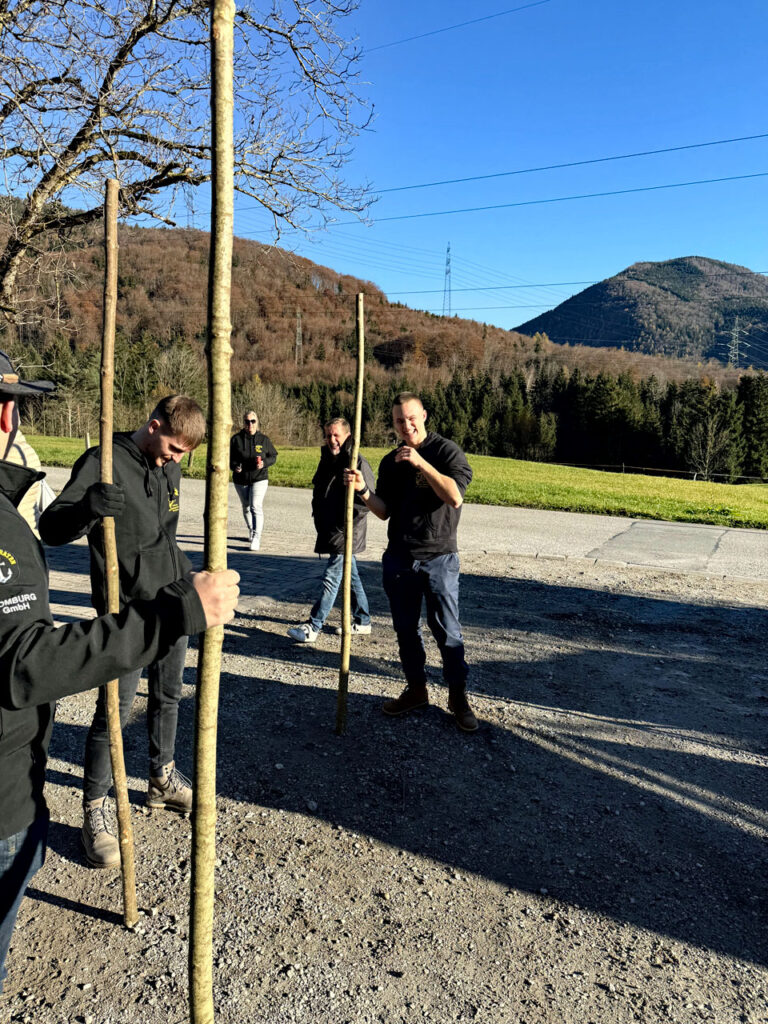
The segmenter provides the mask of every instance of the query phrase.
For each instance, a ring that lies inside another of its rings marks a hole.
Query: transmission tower
[[[298,367],[302,362],[302,313],[297,309],[296,316],[296,326],[295,349],[295,363]]]
[[[739,318],[737,315],[731,330],[731,339],[728,348],[728,363],[735,367],[739,367],[740,349],[740,331]]]
[[[451,266],[450,241],[447,246],[444,284],[443,307],[442,312],[443,316],[451,317]]]

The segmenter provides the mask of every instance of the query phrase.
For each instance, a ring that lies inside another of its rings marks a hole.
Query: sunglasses
[[[255,424],[257,421],[254,419],[245,419],[245,421],[244,422],[248,424]]]

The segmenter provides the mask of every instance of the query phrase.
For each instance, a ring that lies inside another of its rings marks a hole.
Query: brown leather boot
[[[180,772],[175,767],[175,761],[163,766],[161,777],[150,777],[146,802],[149,808],[163,808],[185,814],[191,812],[193,801],[193,791],[190,781]]]
[[[389,716],[398,716],[409,712],[421,707],[428,705],[429,701],[428,697],[428,693],[426,685],[413,687],[408,685],[398,698],[385,702],[382,707],[382,711]]]
[[[464,693],[459,694],[454,694],[449,697],[448,710],[454,717],[458,726],[462,731],[469,732],[477,731],[478,727],[478,721],[472,710]]]
[[[121,860],[116,824],[105,798],[99,798],[84,804],[84,817],[81,837],[88,865],[97,868],[108,868],[118,866]]]

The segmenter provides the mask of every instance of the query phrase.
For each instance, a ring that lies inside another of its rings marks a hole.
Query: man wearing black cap
[[[0,460],[0,991],[5,973],[4,964],[19,907],[27,884],[44,860],[49,816],[44,797],[45,768],[56,700],[104,684],[160,658],[184,635],[189,635],[231,620],[237,600],[239,576],[233,570],[215,574],[198,573],[159,589],[156,595],[127,604],[120,613],[55,627],[49,610],[48,577],[42,546],[16,509],[21,498],[45,474]],[[13,426],[16,398],[52,391],[51,382],[21,382],[5,353],[0,353],[0,442]]]
[[[21,432],[18,408],[14,403],[14,410],[10,417],[11,422],[7,424],[8,428],[0,436],[0,460],[27,467],[39,471],[41,467],[38,455]],[[36,531],[40,508],[40,496],[41,484],[37,483],[31,487],[18,506],[18,511],[32,529]],[[4,354],[0,352],[0,362],[5,370],[4,374],[0,370],[0,376],[5,376],[8,387],[11,383],[7,381],[9,374],[13,377],[18,376],[9,372],[10,362]]]

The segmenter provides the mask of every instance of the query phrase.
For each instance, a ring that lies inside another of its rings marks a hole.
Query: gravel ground
[[[764,1023],[768,1018],[766,892],[768,672],[764,654],[766,584],[613,565],[472,553],[463,557],[462,608],[479,733],[462,735],[447,714],[434,643],[429,645],[432,705],[404,719],[388,720],[380,713],[380,702],[402,688],[396,650],[375,560],[360,564],[374,614],[374,634],[354,639],[348,735],[334,736],[339,638],[325,634],[312,646],[292,645],[284,631],[304,618],[323,566],[304,548],[274,552],[268,538],[259,556],[233,542],[230,563],[244,574],[240,613],[227,632],[222,678],[218,778],[219,803],[215,959],[216,1020],[224,1024],[353,1024],[472,1021],[515,1024]],[[132,934],[121,928],[119,875],[86,868],[79,848],[81,757],[94,699],[86,694],[60,702],[51,749],[48,794],[53,816],[49,856],[22,907],[0,1008],[1,1019],[38,1024],[173,1024],[188,1020],[186,972],[190,823],[172,814],[145,812],[144,684],[124,740],[134,816],[141,923]],[[61,620],[84,613],[85,548],[51,551],[52,582]],[[181,770],[191,771],[196,650],[190,651],[176,753]]]

